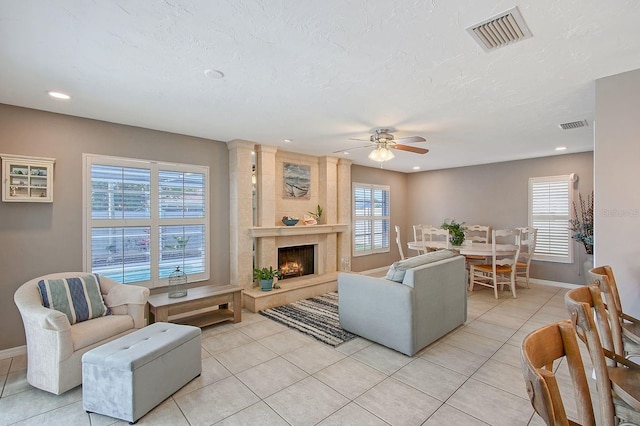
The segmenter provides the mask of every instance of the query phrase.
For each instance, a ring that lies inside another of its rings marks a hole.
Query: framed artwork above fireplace
[[[310,166],[284,162],[283,179],[283,198],[291,198],[310,199],[311,179],[311,171]]]

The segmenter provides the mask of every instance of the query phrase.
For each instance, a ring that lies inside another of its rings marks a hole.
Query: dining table
[[[454,246],[445,241],[410,241],[407,243],[409,250],[420,250],[425,251],[428,249],[434,250],[449,249],[464,255],[488,256],[492,256],[492,243],[482,243],[466,241],[460,246]],[[496,244],[496,254],[500,256],[505,256],[514,254],[518,249],[518,245],[508,244]]]

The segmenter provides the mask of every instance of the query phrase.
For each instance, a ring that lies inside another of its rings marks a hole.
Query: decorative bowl
[[[282,219],[283,224],[284,224],[287,226],[292,226],[296,225],[299,221],[299,219]]]

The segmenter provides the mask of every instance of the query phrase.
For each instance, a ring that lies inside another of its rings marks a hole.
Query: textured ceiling
[[[329,155],[334,151],[367,144],[348,138],[366,138],[374,127],[392,127],[396,137],[422,135],[428,141],[414,145],[431,150],[425,155],[394,151],[397,156],[383,167],[411,173],[413,165],[425,170],[553,155],[557,145],[568,146],[564,153],[592,151],[595,79],[640,68],[640,2],[633,0],[600,1],[584,0],[483,1],[479,0],[422,1],[394,0],[367,1],[185,0],[102,0],[98,1],[58,0],[46,1],[0,0],[0,103],[9,104],[224,141],[243,139],[311,155]],[[465,30],[469,27],[517,5],[534,37],[486,54]],[[370,149],[352,150],[347,157],[357,164],[378,166],[366,157]],[[589,127],[564,131],[557,124],[587,119]],[[66,91],[73,99],[58,102],[45,95],[48,90]],[[204,70],[221,70],[225,78],[214,78]]]

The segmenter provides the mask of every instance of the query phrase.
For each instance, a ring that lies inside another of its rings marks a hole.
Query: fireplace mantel
[[[311,235],[337,233],[347,232],[349,227],[347,224],[323,224],[325,225],[289,226],[259,227],[253,227],[249,228],[249,235],[256,238],[265,237],[298,236],[296,235]]]

